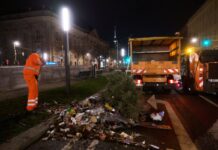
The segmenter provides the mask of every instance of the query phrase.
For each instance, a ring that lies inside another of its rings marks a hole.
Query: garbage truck
[[[131,59],[130,72],[137,87],[142,87],[144,91],[153,89],[151,90],[161,89],[169,91],[176,85],[181,78],[180,70],[181,48],[181,43],[182,37],[172,36],[174,37],[151,37],[133,38],[129,38],[128,42],[129,42],[130,55]]]
[[[212,94],[217,94],[218,92],[218,49],[195,49],[193,48],[186,52],[186,59],[184,67],[185,71],[182,72],[183,83],[183,87],[185,91],[191,93],[200,92],[204,92]]]

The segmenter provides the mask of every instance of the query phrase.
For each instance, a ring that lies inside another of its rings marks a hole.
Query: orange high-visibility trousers
[[[34,75],[24,75],[24,78],[27,84],[28,88],[28,95],[27,108],[26,106],[27,111],[31,111],[35,109],[37,107],[38,101],[38,82],[35,77]]]

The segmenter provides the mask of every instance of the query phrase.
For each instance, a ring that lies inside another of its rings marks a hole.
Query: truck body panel
[[[168,82],[168,77],[171,76],[176,75],[180,75],[180,58],[181,52],[180,48],[181,42],[182,37],[147,37],[143,38],[130,38],[129,40],[130,54],[132,62],[131,63],[131,72],[133,76],[136,75],[141,75],[143,84],[145,86],[154,86],[152,87],[160,86],[164,86],[167,88],[169,87]]]
[[[187,82],[185,83],[184,84],[186,89],[192,90],[195,91],[211,93],[217,93],[218,91],[218,50],[204,50],[200,49],[202,50],[194,50],[196,51],[190,54],[189,53],[188,66],[189,64],[187,74],[183,75],[188,79],[184,80]],[[193,86],[193,90],[192,88]]]

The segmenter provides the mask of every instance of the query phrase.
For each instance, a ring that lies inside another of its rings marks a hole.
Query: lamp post
[[[66,91],[69,96],[70,93],[70,71],[69,54],[69,38],[70,22],[70,12],[68,8],[64,7],[63,7],[61,11],[62,28],[64,32],[64,42],[65,58],[65,71],[66,87]]]
[[[17,53],[16,46],[20,46],[20,42],[19,41],[15,41],[13,42],[14,50],[14,65],[17,65]]]

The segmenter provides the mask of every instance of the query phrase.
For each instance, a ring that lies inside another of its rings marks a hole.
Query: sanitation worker
[[[28,95],[27,108],[26,106],[27,111],[32,111],[37,107],[38,103],[38,75],[39,77],[41,67],[45,64],[42,58],[40,57],[41,51],[40,49],[36,49],[27,59],[23,71],[24,78],[28,87]]]

